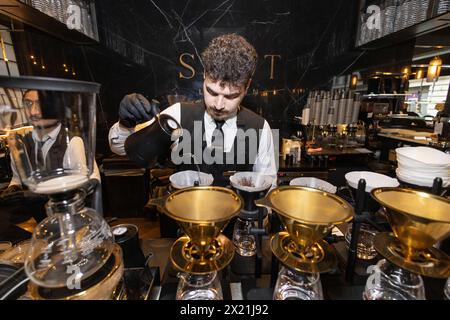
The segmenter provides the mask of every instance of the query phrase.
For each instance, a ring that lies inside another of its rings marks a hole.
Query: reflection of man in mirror
[[[45,105],[56,106],[54,93],[34,90],[27,90],[23,96],[23,103],[24,113],[29,123],[34,129],[23,136],[23,142],[26,146],[28,154],[28,159],[31,163],[32,167],[44,171],[54,168],[62,167],[68,169],[82,170],[87,167],[84,144],[82,138],[78,136],[70,137],[69,133],[65,130],[61,130],[62,126],[59,120],[61,118],[57,113],[63,111],[63,106],[59,105],[60,110],[56,107],[41,109],[41,103],[45,102]],[[1,195],[1,199],[5,199],[10,200],[15,198],[26,197],[36,199],[40,197],[27,192],[23,194],[26,189],[22,182],[20,171],[22,167],[16,164],[11,154],[11,160],[12,178],[7,188]],[[90,181],[90,189],[100,182],[100,177],[97,165],[94,160],[94,169]],[[47,201],[47,197],[42,197],[41,205],[43,210],[43,204]],[[70,139],[69,143],[66,142]]]

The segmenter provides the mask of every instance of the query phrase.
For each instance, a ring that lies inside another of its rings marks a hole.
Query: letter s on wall
[[[194,78],[195,74],[195,69],[190,65],[183,60],[184,55],[185,56],[188,56],[192,58],[194,61],[194,55],[192,54],[186,53],[182,53],[179,58],[180,64],[184,67],[188,69],[192,72],[192,75],[190,76],[185,76],[180,70],[179,74],[179,78],[184,79],[190,79]]]

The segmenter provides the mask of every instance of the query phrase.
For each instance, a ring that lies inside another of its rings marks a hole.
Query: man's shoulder
[[[239,113],[241,118],[241,119],[245,119],[246,122],[250,122],[254,128],[255,125],[256,126],[261,129],[263,128],[266,121],[263,117],[251,110],[242,106],[241,105]]]
[[[250,109],[243,106],[240,106],[240,112],[242,112],[252,116],[260,118],[264,120],[264,118],[255,112]]]

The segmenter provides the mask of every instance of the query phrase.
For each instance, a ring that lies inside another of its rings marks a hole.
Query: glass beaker
[[[323,292],[319,273],[302,273],[283,266],[279,272],[277,281],[274,289],[273,300],[323,300]]]
[[[96,122],[96,96],[99,91],[100,84],[60,79],[56,79],[33,77],[8,77],[0,76],[0,85],[6,94],[2,95],[4,101],[0,106],[0,130],[7,132],[7,140],[13,161],[22,182],[34,193],[51,195],[77,189],[87,184],[93,171],[94,165]],[[75,113],[77,121],[76,127],[73,118]],[[26,119],[18,122],[13,119]]]
[[[222,288],[216,272],[209,273],[205,274],[192,274],[184,273],[180,272],[178,275],[179,281],[176,294],[176,300],[223,300]]]
[[[385,259],[381,259],[375,266],[371,266],[367,269],[372,273],[367,280],[363,297],[364,300],[425,300],[425,293],[424,284],[421,276],[410,272],[394,265]]]
[[[359,230],[359,237],[357,245],[357,258],[363,260],[370,260],[375,258],[378,254],[374,246],[374,238],[377,233],[377,231],[368,224],[362,223]],[[350,245],[352,233],[352,225],[350,225],[345,235],[346,245],[348,250]]]
[[[250,257],[256,255],[256,238],[254,234],[250,234],[250,229],[256,227],[257,221],[252,220],[248,220],[238,217],[235,223],[233,233],[233,242],[236,248],[236,252],[240,255],[246,257]]]

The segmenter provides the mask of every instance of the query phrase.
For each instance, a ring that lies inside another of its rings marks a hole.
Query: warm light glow
[[[424,74],[424,73],[423,69],[418,69],[416,72],[415,79],[422,79]]]
[[[43,64],[42,69],[46,69],[46,68]]]
[[[77,74],[74,72],[71,74],[74,76]]]
[[[37,65],[37,62],[35,61],[32,63],[35,65]]]
[[[438,57],[434,57],[430,62],[428,67],[427,78],[427,82],[432,82],[436,80],[439,78],[441,70],[442,64],[442,60]]]
[[[33,59],[35,58],[34,55],[31,55],[30,58]]]
[[[66,67],[65,72],[69,72],[69,71]]]
[[[9,60],[6,53],[6,49],[2,35],[0,33],[0,39],[2,51],[3,56],[3,60],[6,62],[10,61]]]
[[[355,89],[357,85],[358,81],[358,77],[357,75],[353,75],[351,76],[350,87],[351,89]]]
[[[68,66],[65,64],[63,64],[63,67],[66,68]]]
[[[409,75],[411,72],[411,70],[409,66],[406,66],[402,68],[402,73],[405,75]]]

